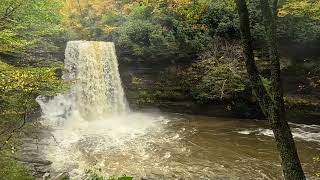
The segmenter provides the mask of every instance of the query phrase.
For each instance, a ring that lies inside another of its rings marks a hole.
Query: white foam
[[[294,138],[298,140],[302,140],[307,141],[320,143],[320,126],[318,125],[314,125],[296,124],[290,123],[292,134]],[[250,134],[267,136],[272,137],[274,137],[273,132],[271,129],[258,128],[258,129],[249,130],[249,129],[237,131],[237,133],[245,135],[250,135]]]

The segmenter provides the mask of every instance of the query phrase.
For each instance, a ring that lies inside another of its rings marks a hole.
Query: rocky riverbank
[[[129,62],[120,62],[120,70],[127,98],[132,109],[157,109],[162,111],[191,114],[222,117],[248,118],[253,119],[265,119],[257,104],[249,91],[230,98],[218,98],[206,102],[202,102],[194,98],[187,87],[185,87],[182,81],[184,80],[179,73],[185,71],[190,65],[189,61],[180,62],[160,61],[162,62],[153,61],[149,62],[143,61],[134,61]],[[319,77],[316,72],[319,65],[314,61],[310,61],[293,66],[289,60],[283,60],[287,68],[283,68],[283,77],[287,115],[289,121],[297,123],[314,124],[320,124],[320,101],[319,97],[320,87],[316,84]]]

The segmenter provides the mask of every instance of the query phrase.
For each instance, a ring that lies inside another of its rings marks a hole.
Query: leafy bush
[[[308,0],[302,0],[304,1],[296,0],[287,0],[282,5],[278,12],[279,20],[279,34],[281,38],[289,39],[293,41],[297,41],[299,42],[304,41],[308,41],[319,40],[320,36],[320,1]]]
[[[125,23],[121,28],[117,42],[118,42],[118,46],[122,49],[129,50],[129,53],[136,56],[153,56],[154,54],[161,55],[165,57],[170,56],[170,52],[176,50],[174,37],[171,32],[169,32],[165,29],[159,25],[155,25],[150,22],[137,19],[135,19]]]
[[[238,44],[234,43],[229,43],[220,39],[215,39],[217,43],[213,44],[211,50],[207,52],[202,58],[202,59],[192,64],[186,73],[185,76],[189,85],[192,96],[197,100],[201,102],[205,102],[215,100],[215,99],[230,98],[240,92],[244,91],[246,87],[246,76],[245,71],[244,64],[241,60],[241,49]]]
[[[0,166],[1,170],[0,171],[0,175],[1,179],[8,180],[34,180],[34,179],[31,175],[30,170],[26,168],[23,164],[7,156],[13,154],[9,151],[3,151],[2,149],[0,159]]]
[[[58,92],[62,91],[66,87],[65,83],[57,78],[55,72],[55,68],[50,68],[46,67],[42,68],[21,68],[10,65],[0,61],[0,100],[1,114],[21,113],[25,113],[31,111],[36,105],[35,98],[39,95],[54,95]]]
[[[100,0],[88,1],[80,1],[80,4],[72,0],[68,0],[64,8],[65,22],[72,32],[80,36],[78,38],[86,39],[114,41],[123,55],[143,57],[144,59],[165,58],[174,58],[179,57],[183,58],[198,55],[208,50],[213,39],[212,37],[219,36],[228,39],[239,39],[239,21],[235,4],[233,0],[208,0],[160,1],[156,0],[140,1],[120,1],[114,0],[104,1]],[[319,13],[320,6],[318,1],[307,0],[303,1],[297,0],[291,0],[287,1],[282,1],[279,6],[278,31],[279,37],[283,39],[295,41],[310,41],[319,39],[320,34]],[[252,30],[253,37],[260,42],[264,42],[264,26],[262,26],[262,19],[259,1],[250,1],[248,5],[250,13]]]
[[[2,0],[0,4],[0,20],[0,53],[15,53],[19,52],[24,51],[32,45],[42,41],[45,36],[49,36],[58,32],[62,30],[60,22],[61,18],[59,11],[62,5],[60,0],[36,0],[32,1],[16,0]]]
[[[218,36],[228,38],[240,37],[240,33],[238,29],[238,17],[236,9],[233,1],[226,0],[228,1],[218,1],[209,5],[207,11],[203,17],[203,22],[209,27],[209,31],[211,36]]]
[[[314,162],[315,163],[319,165],[320,165],[320,156],[315,157],[313,158]],[[320,172],[316,172],[315,176],[318,177],[320,177]]]

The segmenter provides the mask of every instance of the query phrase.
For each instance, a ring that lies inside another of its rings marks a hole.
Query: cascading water
[[[41,97],[37,99],[41,107],[43,115],[42,125],[50,127],[43,134],[43,138],[37,143],[37,147],[45,160],[53,162],[50,169],[52,174],[63,172],[67,172],[71,175],[71,179],[82,179],[86,169],[97,169],[105,176],[128,174],[138,180],[142,177],[161,180],[192,179],[206,180],[213,179],[279,179],[281,175],[280,164],[274,142],[265,122],[190,116],[172,114],[160,115],[156,113],[145,113],[129,112],[123,90],[118,70],[118,64],[113,43],[81,41],[73,41],[68,43],[66,51],[65,67],[66,71],[63,78],[74,82],[69,92],[57,96],[51,99]],[[318,155],[320,140],[320,126],[312,126],[291,124],[294,136],[298,141],[298,147],[302,145],[308,148],[300,148],[303,163],[311,178],[318,169],[312,163],[312,158]]]
[[[133,156],[133,154],[146,153],[133,148],[135,147],[143,148],[151,139],[145,139],[145,135],[152,131],[154,133],[162,131],[162,125],[167,123],[161,116],[151,116],[140,113],[130,113],[123,90],[118,69],[118,64],[114,44],[110,42],[78,41],[72,41],[67,44],[65,55],[65,72],[63,75],[63,79],[72,81],[72,86],[70,91],[50,99],[43,97],[38,97],[37,100],[41,107],[43,115],[43,119],[42,124],[52,128],[51,135],[43,139],[46,145],[49,141],[50,146],[45,147],[41,150],[45,158],[53,162],[52,167],[54,171],[65,171],[65,169],[72,169],[71,173],[75,179],[79,178],[85,169],[96,167],[92,162],[96,162],[102,154],[122,152],[124,156]],[[104,166],[103,161],[99,162],[100,166]],[[130,147],[126,146],[131,143]]]
[[[64,74],[63,78],[69,80],[75,80],[75,84],[71,92],[71,96],[74,100],[72,109],[76,109],[85,120],[102,119],[111,114],[116,113],[122,113],[127,111],[126,101],[125,98],[118,69],[118,62],[116,57],[114,44],[109,42],[72,41],[67,44],[65,55],[65,68],[67,72]]]

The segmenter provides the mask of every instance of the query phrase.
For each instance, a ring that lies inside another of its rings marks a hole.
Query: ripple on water
[[[104,175],[120,175],[125,174],[140,177],[152,177],[158,179],[271,179],[278,179],[281,175],[280,163],[272,140],[267,138],[262,141],[255,137],[271,136],[268,129],[259,128],[259,122],[255,125],[232,121],[214,119],[187,121],[188,116],[176,118],[172,115],[149,114],[143,113],[132,113],[121,116],[109,117],[102,121],[78,121],[73,125],[71,120],[55,126],[51,125],[53,129],[52,133],[59,145],[45,147],[42,151],[46,158],[53,162],[52,167],[55,171],[69,171],[75,180],[80,178],[86,169],[100,169]],[[318,146],[313,144],[307,153],[316,155]],[[316,168],[307,168],[310,173],[316,172]],[[297,124],[294,128],[310,128]],[[312,126],[312,134],[316,132],[317,127]],[[304,133],[311,132],[304,129]],[[307,163],[312,159],[305,159]],[[310,136],[308,140],[316,137]],[[300,133],[296,129],[294,133]]]
[[[290,125],[293,137],[297,140],[300,140],[313,142],[320,143],[320,126],[318,125],[312,125],[298,124],[290,123]],[[274,137],[273,133],[271,129],[259,128],[255,129],[246,129],[238,131],[237,131],[239,134],[248,135],[252,134],[257,135],[262,135],[272,137]]]

